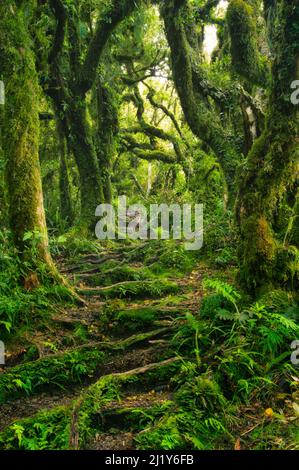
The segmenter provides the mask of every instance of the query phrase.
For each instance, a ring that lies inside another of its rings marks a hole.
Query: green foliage
[[[236,301],[240,299],[240,295],[234,288],[234,287],[217,279],[206,279],[204,282],[204,286],[212,289],[218,292],[216,293],[221,295],[235,306],[236,305]]]
[[[284,390],[287,395],[294,386],[292,375],[297,372],[289,363],[291,339],[299,336],[299,326],[283,312],[278,313],[266,307],[260,302],[250,305],[239,304],[241,296],[232,286],[217,279],[205,281],[205,286],[216,290],[217,294],[205,297],[198,316],[187,314],[186,326],[181,326],[175,335],[172,345],[181,356],[189,353],[189,360],[182,359],[181,371],[174,376],[172,382],[177,390],[174,396],[173,405],[162,419],[156,421],[147,429],[140,432],[135,439],[138,449],[198,449],[233,448],[235,441],[232,430],[239,425],[238,408],[245,404],[249,406],[258,400],[267,408],[278,392]],[[291,448],[297,448],[294,426],[290,432],[286,430],[286,417],[277,414],[272,423],[263,421],[261,425],[250,438],[254,448],[281,448],[279,443],[275,442],[281,431]],[[198,336],[196,361],[190,354],[194,352],[194,331]],[[223,311],[227,312],[227,316],[222,316]]]
[[[186,449],[192,448],[200,450],[213,448],[221,436],[230,437],[225,425],[226,419],[221,414],[225,408],[228,415],[231,407],[221,393],[218,385],[210,378],[209,374],[199,375],[195,374],[193,367],[186,364],[186,366],[182,366],[182,377],[175,380],[182,380],[183,384],[175,394],[173,406],[166,415],[153,426],[141,432],[135,439],[138,449],[161,449],[165,450]]]
[[[256,24],[257,19],[254,15],[254,9],[243,0],[232,0],[229,5],[226,16],[231,40],[231,49],[232,63],[236,71],[242,76],[255,84],[264,86],[266,82],[267,71],[266,60],[261,57],[259,53],[259,48]]]
[[[235,250],[229,247],[225,247],[225,248],[219,250],[220,252],[217,256],[214,261],[217,266],[223,267],[236,264],[237,259],[236,255]]]
[[[106,298],[132,298],[139,297],[137,298],[154,297],[161,297],[166,294],[172,293],[176,293],[179,289],[178,285],[174,282],[166,280],[160,279],[154,279],[156,280],[144,281],[133,281],[123,282],[110,287],[104,288],[97,293]]]
[[[7,450],[15,449],[24,450],[65,450],[69,448],[70,418],[70,410],[62,407],[51,411],[45,411],[38,413],[35,417],[22,420],[7,427],[5,431],[0,434],[0,450]]]
[[[212,289],[216,291],[218,295],[220,295],[227,301],[232,304],[235,310],[235,317],[240,321],[244,320],[244,315],[241,314],[238,307],[237,302],[242,296],[234,289],[234,287],[228,284],[217,279],[213,280],[214,279],[206,279],[204,282],[204,286]],[[233,318],[231,312],[224,309],[219,309],[217,314],[219,318],[225,319],[229,319]]]
[[[131,386],[148,386],[148,383],[154,383],[158,384],[166,380],[169,380],[176,370],[176,366],[171,364],[158,367],[155,371],[149,371],[144,374],[132,375],[121,374],[115,375],[108,375],[101,378],[86,391],[74,404],[74,408],[78,415],[78,428],[80,435],[80,448],[84,448],[84,446],[90,437],[94,435],[96,431],[94,428],[95,418],[101,415],[101,410],[112,401],[116,401],[120,403]],[[151,411],[159,418],[160,412],[160,407]],[[169,407],[167,403],[166,409]],[[150,416],[149,421],[152,420]]]
[[[67,352],[63,354],[50,356],[31,362],[19,365],[9,369],[0,376],[0,402],[4,402],[8,398],[15,398],[21,395],[30,395],[49,386],[55,388],[63,388],[68,384],[73,384],[80,383],[83,378],[93,375],[97,368],[102,362],[105,354],[97,348],[91,348],[87,347],[77,351]]]
[[[124,430],[134,435],[134,445],[143,450],[233,449],[237,441],[251,449],[298,449],[298,370],[290,363],[290,343],[299,336],[297,287],[299,278],[294,179],[296,164],[297,109],[290,102],[290,83],[296,77],[298,52],[298,0],[264,3],[260,0],[229,0],[226,12],[217,13],[216,1],[193,0],[160,2],[160,8],[140,1],[118,0],[65,1],[66,31],[47,2],[8,0],[0,10],[0,50],[2,60],[0,74],[8,90],[4,116],[0,108],[0,336],[9,347],[11,365],[0,374],[0,403],[31,396],[80,385],[83,389],[67,407],[40,412],[28,419],[18,419],[0,433],[0,449],[65,450],[73,446],[85,449],[95,437]],[[129,203],[143,202],[148,210],[150,203],[204,203],[205,222],[204,247],[199,253],[187,252],[181,240],[154,240],[143,242],[128,240],[99,241],[94,239],[94,213],[97,203],[116,201],[119,194],[126,194]],[[78,293],[84,295],[88,306],[72,310],[60,321],[56,314],[72,300],[66,287],[49,279],[49,266],[38,262],[46,235],[42,201],[45,205],[52,256],[78,286]],[[210,58],[203,40],[211,23],[216,27],[219,43]],[[167,365],[121,373],[129,365],[133,366],[170,358],[176,358]],[[232,282],[239,262],[242,271],[239,278],[250,292],[262,295],[251,300]],[[39,336],[50,354],[38,360]],[[74,227],[63,209],[64,204],[74,209]],[[91,332],[103,342],[88,344]],[[44,188],[42,194],[39,175],[39,159]],[[58,349],[73,344],[74,350]],[[237,193],[236,215],[233,210]]]
[[[56,304],[70,304],[72,301],[69,291],[62,284],[55,284],[47,278],[48,270],[46,266],[40,265],[40,270],[37,274],[44,284],[39,285],[29,291],[22,287],[24,281],[23,276],[30,271],[32,261],[29,258],[28,262],[21,261],[16,250],[11,245],[10,234],[0,232],[0,331],[3,336],[10,337],[18,331],[30,329],[43,320],[49,319],[50,315],[55,309]],[[32,258],[34,258],[34,252],[35,248],[33,246],[33,251]]]
[[[70,262],[77,261],[79,257],[85,254],[92,253],[101,253],[102,248],[99,242],[91,239],[87,237],[82,237],[79,227],[75,227],[66,233],[56,238],[51,239],[50,247],[53,254],[66,256]]]
[[[172,268],[176,270],[180,273],[185,273],[191,271],[194,266],[194,257],[190,252],[185,250],[184,245],[180,244],[175,245],[170,242],[159,258],[159,264],[161,267],[164,266],[167,268]]]

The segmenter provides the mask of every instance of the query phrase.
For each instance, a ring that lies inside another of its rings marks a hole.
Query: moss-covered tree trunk
[[[100,171],[94,144],[86,117],[87,108],[85,100],[85,96],[78,95],[73,97],[68,109],[70,128],[68,139],[70,148],[73,153],[78,169],[80,177],[81,210],[80,223],[81,228],[94,228],[95,224],[95,220],[94,216],[96,207],[104,201],[103,192],[101,182]]]
[[[273,51],[275,58],[273,63],[271,92],[265,130],[259,139],[255,143],[248,157],[240,182],[237,206],[237,218],[240,228],[241,242],[240,249],[241,279],[247,288],[255,292],[261,288],[268,288],[276,283],[289,284],[293,287],[297,277],[298,282],[298,265],[296,269],[296,249],[281,243],[275,235],[273,225],[275,212],[287,189],[294,181],[298,167],[298,109],[291,101],[291,83],[298,78],[299,44],[299,5],[297,0],[280,1],[275,20],[276,27],[275,42]]]
[[[52,100],[61,138],[66,140],[68,148],[73,154],[78,169],[80,182],[81,210],[79,221],[80,230],[86,233],[94,228],[95,222],[94,216],[96,207],[103,202],[103,195],[98,162],[87,119],[87,110],[85,92],[78,83],[78,78],[80,74],[78,62],[80,54],[79,40],[76,20],[72,16],[68,17],[66,6],[59,0],[51,0],[51,6],[57,22],[54,44],[48,58],[50,77],[45,83],[45,91]],[[72,48],[70,54],[70,67],[71,77],[66,81],[62,69],[62,56],[68,19],[69,21],[69,31]],[[66,165],[67,161],[61,161],[61,176],[64,180]],[[63,190],[61,185],[61,194]]]
[[[61,122],[57,122],[57,132],[59,141],[60,153],[60,165],[59,178],[60,200],[60,212],[61,218],[67,226],[71,226],[74,220],[74,216],[71,193],[71,188],[69,171],[68,164],[68,147]]]
[[[48,85],[48,93],[54,101],[56,114],[62,118],[64,123],[64,130],[70,148],[74,155],[80,177],[81,209],[80,227],[84,229],[94,228],[94,217],[96,206],[104,201],[104,197],[99,164],[87,117],[86,93],[91,90],[96,80],[101,56],[110,36],[118,24],[133,12],[141,0],[114,0],[105,3],[99,7],[99,14],[85,54],[83,53],[82,38],[79,29],[79,5],[77,1],[68,11],[65,3],[60,0],[50,0],[50,4],[57,23],[53,46],[49,58],[51,76]],[[69,70],[66,74],[61,72],[61,54],[65,45],[65,35],[69,41],[68,57],[69,61]],[[106,197],[110,198],[110,184],[108,184]],[[103,178],[109,174],[109,168],[103,172]],[[110,161],[106,159],[104,163],[108,165]]]
[[[26,253],[26,247],[25,234],[35,234],[35,246],[39,260],[53,267],[48,247],[48,239],[43,200],[40,166],[38,153],[39,147],[39,96],[40,92],[34,58],[31,48],[31,40],[27,29],[28,15],[32,6],[32,2],[27,2],[26,15],[21,7],[16,7],[15,1],[0,3],[0,36],[1,74],[6,86],[6,97],[3,133],[5,137],[3,143],[3,149],[6,162],[6,178],[9,208],[10,224],[16,246],[22,254]]]
[[[267,60],[260,55],[258,39],[258,34],[256,25],[259,8],[257,4],[261,2],[238,0],[232,0],[229,4],[227,11],[226,19],[230,36],[231,48],[232,65],[236,72],[248,82],[266,88],[268,73]]]
[[[218,159],[223,171],[226,180],[230,201],[234,201],[235,191],[235,180],[236,170],[241,157],[236,148],[229,140],[225,133],[218,115],[209,104],[209,97],[215,99],[214,89],[210,86],[201,66],[197,51],[192,48],[192,42],[190,38],[190,32],[192,28],[190,24],[190,3],[186,0],[165,0],[161,5],[161,12],[165,26],[165,30],[171,53],[171,65],[173,78],[186,120],[190,128],[195,135],[212,149]]]
[[[115,136],[117,129],[117,111],[111,91],[99,82],[96,87],[97,109],[97,128],[95,137],[96,141],[97,156],[101,173],[102,184],[105,202],[107,203],[111,203],[112,197],[111,174],[111,163],[115,148]]]
[[[7,217],[7,210],[5,198],[5,191],[4,172],[5,162],[3,150],[3,135],[4,113],[4,105],[2,101],[2,97],[4,100],[5,94],[4,87],[0,92],[3,96],[0,96],[0,230],[6,225],[5,220]],[[0,80],[2,78],[0,74]],[[1,74],[1,68],[0,71]]]

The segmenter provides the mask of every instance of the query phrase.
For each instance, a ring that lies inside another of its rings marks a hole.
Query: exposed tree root
[[[57,354],[48,355],[34,361],[19,365],[9,369],[0,376],[0,402],[4,403],[7,398],[13,398],[22,395],[31,395],[47,385],[56,386],[63,386],[68,383],[79,383],[84,377],[93,375],[104,361],[107,356],[107,352],[116,351],[123,351],[135,345],[145,343],[150,339],[158,338],[170,331],[170,328],[161,328],[150,332],[140,333],[119,341],[111,342],[100,342],[88,343]]]
[[[180,358],[174,357],[161,362],[148,364],[148,365],[120,373],[116,373],[103,377],[83,393],[75,403],[72,412],[72,419],[70,437],[70,448],[76,450],[83,446],[88,436],[84,436],[89,426],[88,425],[93,414],[101,412],[101,405],[105,403],[105,387],[109,383],[115,387],[116,385],[121,386],[122,383],[126,383],[131,378],[137,378],[142,375],[152,371],[157,371],[172,365],[178,362]],[[80,443],[80,428],[83,432],[83,437]],[[116,391],[116,396],[119,394]]]

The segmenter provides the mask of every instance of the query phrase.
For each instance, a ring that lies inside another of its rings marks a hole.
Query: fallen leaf
[[[238,451],[242,449],[241,448],[240,438],[238,438],[235,444],[234,449],[234,450]]]

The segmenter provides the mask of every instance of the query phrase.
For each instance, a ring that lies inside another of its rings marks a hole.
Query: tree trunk
[[[192,50],[186,29],[186,20],[189,16],[189,3],[185,0],[165,0],[161,7],[161,13],[164,21],[167,40],[171,51],[171,65],[173,78],[183,111],[187,122],[194,135],[207,144],[214,152],[222,168],[226,181],[229,193],[229,199],[231,203],[234,199],[235,195],[235,180],[236,170],[240,160],[240,156],[235,146],[230,143],[223,129],[219,118],[215,112],[210,108],[208,101],[208,97],[212,89],[209,89],[206,78],[204,76],[199,62],[195,59],[196,55]]]
[[[80,225],[93,230],[95,226],[95,213],[96,207],[104,201],[104,197],[101,182],[100,172],[95,149],[90,132],[89,126],[86,120],[86,108],[85,97],[75,96],[72,100],[68,111],[70,127],[69,142],[70,147],[74,155],[80,177],[81,209]]]
[[[273,228],[274,214],[287,189],[294,181],[298,167],[298,108],[291,103],[291,83],[298,78],[299,45],[298,38],[299,6],[297,0],[281,1],[281,7],[277,23],[277,35],[274,47],[275,58],[272,71],[272,87],[265,130],[261,136],[255,143],[248,157],[246,166],[240,179],[238,199],[236,209],[241,238],[241,243],[239,255],[241,268],[240,273],[240,278],[244,285],[252,292],[257,292],[262,288],[267,289],[279,282],[294,288],[294,280],[298,279],[298,270],[294,273],[294,258],[296,254],[293,248],[283,245],[275,236]]]
[[[49,252],[47,231],[44,208],[40,167],[38,151],[39,147],[39,112],[38,101],[40,92],[34,58],[31,48],[31,41],[26,25],[27,20],[21,8],[16,8],[13,2],[10,9],[7,5],[0,5],[0,23],[1,39],[0,43],[1,65],[1,71],[6,87],[6,97],[4,127],[3,133],[5,137],[3,144],[3,148],[6,161],[6,179],[8,195],[10,224],[16,246],[22,255],[26,253],[29,243],[29,231],[32,235],[30,241],[34,238],[34,246],[36,250],[37,260],[45,263],[53,269],[53,264]],[[26,233],[28,241],[23,240]]]
[[[3,135],[4,113],[4,104],[0,103],[0,222],[0,231],[3,227],[7,226],[6,222],[7,214],[7,210],[5,196],[5,188],[4,175],[3,168],[4,170],[5,160],[3,150]],[[3,98],[4,96],[4,88],[3,90]]]
[[[111,203],[112,199],[111,172],[111,162],[115,149],[114,141],[118,123],[116,106],[113,101],[113,97],[111,95],[111,91],[98,82],[96,89],[97,105],[97,133],[95,137],[96,141],[97,153],[101,175],[104,198],[106,203]]]
[[[68,227],[72,225],[74,219],[74,215],[72,203],[70,179],[68,165],[68,147],[66,139],[63,132],[61,124],[57,121],[57,132],[59,141],[60,153],[60,170],[59,177],[60,199],[60,212],[61,218]]]

